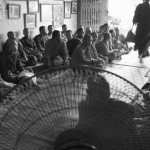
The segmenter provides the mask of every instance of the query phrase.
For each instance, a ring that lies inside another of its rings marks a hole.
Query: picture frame
[[[24,27],[26,28],[30,28],[28,29],[32,28],[36,28],[37,24],[37,14],[33,13],[29,14],[29,13],[25,14],[24,15]]]
[[[71,18],[71,2],[64,2],[64,18]]]
[[[27,3],[27,12],[30,13],[35,13],[39,12],[39,0],[28,0]]]
[[[8,14],[7,11],[8,13],[7,7],[7,3],[5,2],[1,2],[0,5],[0,21],[3,20],[7,19],[8,18]]]
[[[58,28],[63,26],[62,25],[64,24],[64,8],[63,4],[57,4],[53,5],[53,24],[54,28]]]
[[[21,6],[18,4],[8,4],[8,18],[11,19],[19,19],[20,17]]]
[[[53,21],[53,9],[51,4],[40,4],[40,20],[41,22],[46,21]]]
[[[71,12],[72,14],[76,14],[77,12],[77,1],[72,1],[71,4]]]

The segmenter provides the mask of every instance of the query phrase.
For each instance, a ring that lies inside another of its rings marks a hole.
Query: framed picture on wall
[[[18,4],[8,4],[8,18],[11,19],[19,19],[20,17],[20,12],[21,6]]]
[[[57,5],[53,5],[53,24],[54,28],[58,28],[62,26],[64,23],[64,9],[63,5],[59,4],[55,4]]]
[[[27,12],[30,13],[37,13],[39,10],[39,1],[37,0],[28,0],[27,3]]]
[[[71,18],[71,2],[64,2],[64,18]]]
[[[40,7],[40,20],[41,22],[46,21],[52,21],[53,20],[52,15],[53,17],[52,12],[52,5],[48,4],[41,4]]]
[[[35,28],[37,25],[37,14],[33,14],[35,13],[31,14],[24,14],[24,24],[25,28]]]
[[[72,14],[76,14],[77,12],[77,2],[76,1],[72,1],[71,4],[71,12]]]

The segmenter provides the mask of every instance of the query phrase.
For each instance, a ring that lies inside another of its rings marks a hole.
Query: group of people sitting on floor
[[[86,27],[85,31],[83,26],[79,27],[73,35],[72,31],[67,29],[67,25],[65,23],[62,27],[62,31],[54,30],[54,27],[51,25],[48,26],[48,34],[45,26],[39,27],[39,34],[32,39],[30,36],[30,31],[27,27],[23,31],[24,37],[19,40],[15,37],[15,32],[11,31],[7,33],[8,38],[2,47],[2,52],[0,52],[0,74],[3,80],[10,83],[15,84],[19,82],[18,76],[20,72],[24,71],[26,66],[33,66],[40,62],[44,63],[45,67],[65,66],[72,65],[87,65],[99,67],[104,68],[108,62],[111,62],[116,59],[121,59],[121,55],[129,52],[127,45],[125,41],[120,40],[119,31],[113,30],[114,29],[109,30],[108,24],[104,24],[103,26],[100,26],[100,30],[97,32],[92,32],[92,27]]]
[[[125,42],[125,38],[120,38],[123,36],[120,36],[118,27],[115,32],[113,29],[109,30],[108,24],[105,24],[101,27],[99,32],[92,32],[92,28],[88,27],[84,30],[84,28],[83,27],[79,27],[74,34],[71,30],[67,30],[67,25],[64,24],[62,27],[62,32],[56,30],[52,32],[52,38],[45,42],[45,51],[43,59],[44,60],[44,64],[48,67],[52,66],[69,65],[69,64],[74,65],[87,65],[103,67],[109,62],[111,62],[116,59],[121,59],[121,55],[129,53],[129,51],[127,43]],[[117,35],[116,33],[117,30]]]

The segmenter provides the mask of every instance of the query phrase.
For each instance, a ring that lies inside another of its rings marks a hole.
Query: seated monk
[[[93,39],[92,44],[93,50],[94,58],[98,58],[102,60],[103,62],[103,64],[105,67],[108,62],[108,57],[106,57],[102,55],[97,53],[97,51],[95,47],[95,43],[97,42],[98,38],[98,34],[96,32],[92,32],[91,35]]]
[[[19,82],[18,75],[20,72],[24,70],[24,68],[22,67],[18,51],[18,45],[16,40],[12,39],[8,39],[6,42],[5,51],[2,51],[0,55],[0,68],[1,68],[0,70],[2,79],[8,82],[13,82],[11,83],[17,84]]]
[[[130,50],[129,51],[128,43],[126,41],[125,36],[121,33],[120,32],[119,28],[115,28],[116,36],[115,37],[116,41],[115,39],[116,48],[120,49],[120,50],[124,49],[124,53],[127,54],[128,54]]]
[[[105,33],[109,31],[109,27],[108,23],[106,23],[104,24],[99,27],[98,36],[98,41],[103,40],[104,36]]]
[[[45,48],[45,44],[48,39],[46,28],[45,26],[40,26],[39,29],[40,34],[36,35],[34,38],[35,44],[36,42],[37,49],[40,54],[43,54],[45,50],[44,46]]]
[[[62,39],[61,41],[61,36],[60,31],[56,30],[54,31],[53,31],[52,35],[52,39],[50,39],[45,43],[45,47],[44,58],[43,58],[45,66],[49,67],[52,66],[56,66],[65,65],[63,66],[69,65],[69,60],[68,51],[65,43]]]
[[[110,50],[109,48],[111,37],[110,33],[106,32],[104,35],[104,36],[103,40],[96,42],[95,46],[98,53],[99,54],[104,55],[102,56],[108,57],[108,61],[111,62],[117,58],[119,55],[120,57],[120,54],[118,50]]]
[[[77,65],[86,65],[95,66],[102,67],[102,63],[101,59],[97,58],[99,57],[95,58],[93,54],[92,43],[93,40],[91,35],[87,34],[86,33],[82,40],[82,43],[76,47],[75,51],[73,53],[71,63],[72,61],[72,65],[76,66]]]
[[[24,37],[20,40],[21,44],[22,42],[23,48],[29,60],[30,59],[35,60],[36,63],[37,61],[40,62],[42,58],[42,54],[41,56],[40,52],[37,51],[37,48],[35,43],[33,39],[29,37],[30,35],[28,27],[27,29],[26,27],[23,31]]]
[[[25,64],[28,60],[28,59],[25,52],[24,53],[23,46],[20,41],[16,39],[16,35],[15,32],[11,31],[10,30],[7,34],[8,38],[8,40],[11,39],[16,40],[16,41],[18,45],[18,49],[17,50],[20,56],[20,59],[23,64]],[[2,48],[4,52],[7,48],[6,42],[5,42]]]

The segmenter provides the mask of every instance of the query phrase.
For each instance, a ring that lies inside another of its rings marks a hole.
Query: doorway
[[[118,27],[123,34],[126,35],[128,31],[132,28],[132,23],[133,25],[132,20],[134,15],[135,9],[138,4],[143,2],[143,0],[109,0],[108,5],[109,15],[108,13],[109,18],[108,16],[108,21],[110,28]]]

